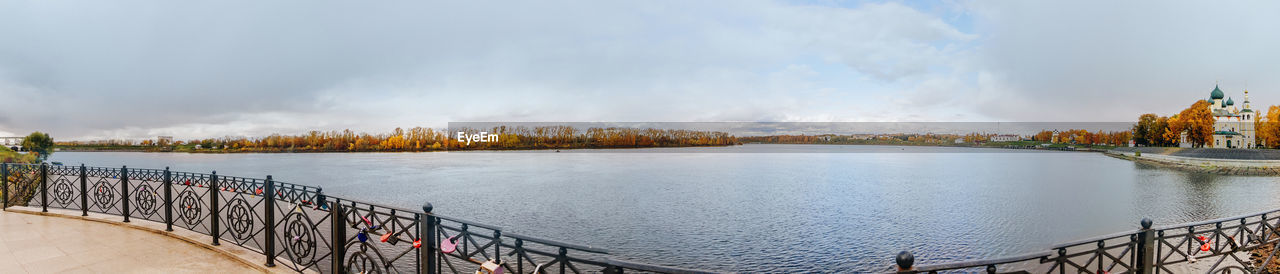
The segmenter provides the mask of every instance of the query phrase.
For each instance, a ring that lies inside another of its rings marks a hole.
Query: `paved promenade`
[[[152,232],[118,225],[86,220],[11,212],[0,212],[0,272],[5,273],[257,273],[261,271],[221,253],[188,242]]]

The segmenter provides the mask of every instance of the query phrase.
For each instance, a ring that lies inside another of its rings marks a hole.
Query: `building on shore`
[[[0,137],[0,144],[6,148],[17,151],[21,149],[21,145],[25,137]]]
[[[1254,120],[1257,114],[1251,109],[1247,89],[1243,91],[1244,96],[1242,104],[1238,109],[1232,98],[1227,97],[1224,102],[1225,93],[1216,85],[1211,92],[1209,102],[1209,108],[1214,120],[1214,130],[1211,141],[1205,147],[1218,148],[1255,148],[1255,137]],[[1184,136],[1182,143],[1187,143]]]

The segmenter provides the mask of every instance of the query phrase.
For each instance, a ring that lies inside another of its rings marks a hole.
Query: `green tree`
[[[1152,138],[1158,135],[1154,135],[1156,124],[1158,117],[1156,114],[1144,114],[1139,117],[1138,123],[1133,126],[1133,139],[1137,145],[1149,146],[1158,143],[1158,138]]]
[[[22,146],[31,152],[36,153],[36,157],[41,161],[44,161],[53,151],[54,141],[48,134],[38,131],[32,133],[25,137],[22,143]]]

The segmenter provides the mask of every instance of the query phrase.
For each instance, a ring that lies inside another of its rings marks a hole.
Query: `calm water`
[[[778,145],[749,145],[741,147],[578,151],[588,153],[518,152],[293,154],[217,154],[57,152],[51,158],[69,165],[121,166],[197,171],[217,170],[219,174],[260,177],[270,174],[280,181],[322,186],[330,194],[416,209],[427,200],[442,214],[498,225],[511,232],[604,247],[623,258],[678,266],[749,272],[878,271],[889,269],[898,250],[913,250],[919,263],[1004,256],[1043,249],[1054,243],[1137,228],[1141,217],[1151,217],[1158,225],[1239,215],[1280,207],[1280,183],[1275,178],[1207,175],[1158,168],[1090,153],[919,147]],[[726,152],[773,152],[769,153],[703,153]]]

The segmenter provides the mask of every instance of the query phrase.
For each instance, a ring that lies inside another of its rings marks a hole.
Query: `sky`
[[[1207,96],[1217,82],[1238,104],[1246,87],[1255,110],[1280,102],[1280,1],[1056,1],[668,1],[292,1],[0,1],[0,135],[20,135],[41,130],[60,140],[143,139],[165,134],[182,139],[348,129],[375,132],[419,126],[441,128],[452,122],[1127,122],[1144,113],[1172,114]]]

